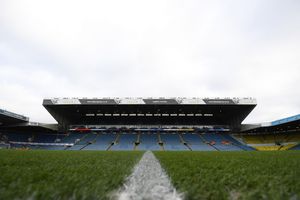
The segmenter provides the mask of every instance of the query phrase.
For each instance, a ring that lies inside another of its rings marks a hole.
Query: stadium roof
[[[58,122],[60,125],[91,124],[97,125],[100,124],[106,125],[113,124],[117,125],[122,124],[140,124],[177,125],[239,125],[256,106],[256,100],[252,98],[166,98],[85,98],[54,98],[50,99],[44,99],[43,105]]]
[[[0,126],[3,126],[8,125],[21,123],[28,122],[29,120],[29,118],[22,115],[11,112],[6,110],[0,109]]]
[[[293,116],[277,120],[271,122],[251,125],[245,125],[242,130],[243,132],[254,133],[266,133],[285,132],[296,131],[300,131],[300,114]]]
[[[34,133],[32,132],[45,133],[53,133],[57,131],[58,129],[58,124],[47,124],[35,122],[27,122],[23,123],[13,124],[5,126],[0,126],[0,131],[7,131],[24,132],[29,132]]]
[[[57,129],[57,124],[46,124],[35,122],[30,122],[28,117],[5,110],[1,109],[0,110],[0,131],[17,131],[40,132],[49,132],[56,131]]]
[[[285,118],[271,122],[271,125],[274,126],[278,125],[285,124],[293,122],[299,122],[300,125],[300,114],[297,115]]]

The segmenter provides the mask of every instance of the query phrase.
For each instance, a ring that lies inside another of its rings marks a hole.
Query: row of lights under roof
[[[210,117],[214,115],[211,113],[202,114],[200,113],[192,114],[194,113],[182,114],[184,113],[176,114],[157,114],[159,113],[153,114],[148,114],[150,113],[146,114],[137,113],[123,114],[125,113],[121,114],[111,114],[105,113],[107,114],[100,113],[96,114],[90,113],[86,113],[88,114],[84,114],[89,117],[98,116],[151,116],[149,117],[154,116],[205,116]]]
[[[100,97],[102,98],[94,97],[90,98],[86,97],[64,97],[62,98],[54,97],[49,99],[232,99],[236,100],[241,99],[256,99],[252,97],[244,97],[240,98],[240,97],[222,97]]]

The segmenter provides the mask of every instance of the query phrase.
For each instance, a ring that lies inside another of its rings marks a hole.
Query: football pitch
[[[185,199],[300,199],[300,150],[276,152],[153,152],[166,171],[176,189],[183,194]],[[137,151],[122,152],[96,151],[33,151],[11,150],[0,150],[0,199],[111,199],[139,161],[144,153]]]
[[[185,193],[185,197],[190,200],[199,199],[276,199],[280,200],[285,199],[300,199],[300,151],[286,151],[266,152],[248,151],[246,152],[156,152],[155,154],[171,178],[174,185],[178,190]]]
[[[109,199],[113,192],[121,186],[125,177],[131,173],[131,170],[141,157],[144,152],[113,152],[91,151],[44,151],[0,150],[0,199],[38,199],[42,200],[51,199]]]

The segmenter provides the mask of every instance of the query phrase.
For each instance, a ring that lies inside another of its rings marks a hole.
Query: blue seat
[[[182,136],[184,140],[189,146],[193,151],[216,151],[216,149],[209,145],[203,142],[198,134],[194,133],[185,133],[187,134],[182,134]]]
[[[139,140],[140,144],[137,146],[137,150],[161,150],[161,148],[159,144],[157,143],[159,142],[158,139],[157,134],[153,133],[155,134],[141,133],[140,136],[140,142]]]
[[[187,146],[186,146],[182,143],[181,142],[179,135],[175,133],[174,134],[170,133],[165,133],[167,134],[160,134],[161,139],[163,143],[164,149],[165,150],[189,150]]]
[[[112,150],[133,150],[134,148],[135,143],[137,140],[137,134],[136,134],[122,133],[124,134],[120,134],[119,137],[118,143],[114,143],[114,145],[109,149]]]
[[[115,140],[117,135],[115,134],[109,133],[105,134],[101,133],[101,134],[99,133],[92,144],[90,144],[83,149],[84,150],[107,150]]]

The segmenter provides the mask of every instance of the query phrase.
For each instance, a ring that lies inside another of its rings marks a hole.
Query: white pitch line
[[[170,179],[162,168],[159,162],[155,157],[152,152],[148,151],[144,153],[144,154],[138,164],[134,168],[133,172],[126,180],[124,185],[121,190],[117,195],[119,200],[182,200],[182,194],[178,194],[176,190],[172,185]]]

